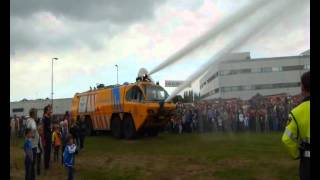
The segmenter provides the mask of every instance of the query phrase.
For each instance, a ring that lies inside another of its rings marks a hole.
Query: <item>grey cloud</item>
[[[147,18],[153,15],[154,8],[160,3],[162,3],[165,1],[145,0],[67,0],[69,1],[61,0],[10,0],[10,15],[13,16],[23,17],[31,15],[35,13],[43,11],[50,12],[57,16],[63,16],[80,21],[97,21],[108,20],[112,22],[118,23],[122,23],[131,22],[140,19]]]
[[[48,29],[44,29],[40,31],[37,28],[41,22],[33,21],[33,18],[27,19],[12,18],[11,21],[10,45],[11,57],[16,53],[21,53],[31,51],[40,51],[44,52],[47,51],[53,53],[57,52],[66,51],[73,49],[79,48],[84,46],[89,48],[94,51],[103,48],[103,38],[110,37],[115,34],[111,24],[105,23],[80,23],[66,22],[69,31],[63,32],[52,32]],[[117,30],[120,32],[121,28]]]
[[[70,0],[66,1],[60,0],[10,0],[10,55],[13,56],[18,53],[34,51],[36,50],[53,52],[56,51],[64,51],[81,46],[86,46],[94,50],[98,50],[103,48],[103,39],[113,36],[128,28],[130,24],[146,19],[152,18],[155,10],[160,1],[146,0],[132,1],[134,0]],[[67,32],[53,32],[45,28],[39,30],[45,22],[41,22],[36,16],[42,13],[47,13],[52,15],[62,22],[67,29]],[[163,4],[165,1],[161,1]]]

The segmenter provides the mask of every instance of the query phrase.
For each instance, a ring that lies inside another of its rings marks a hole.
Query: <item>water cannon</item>
[[[148,72],[145,68],[141,68],[138,73],[138,75],[136,79],[137,83],[139,81],[143,81],[154,82],[153,80],[150,76]]]

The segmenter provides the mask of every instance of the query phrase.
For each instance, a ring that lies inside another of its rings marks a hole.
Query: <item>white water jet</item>
[[[201,46],[205,45],[208,41],[213,39],[226,29],[235,24],[241,22],[241,20],[245,18],[264,6],[276,0],[255,0],[254,2],[242,8],[222,21],[218,24],[209,29],[208,31],[199,37],[192,41],[184,47],[172,55],[163,62],[150,71],[149,75],[153,74],[163,69],[176,62],[190,53]]]
[[[209,70],[214,64],[219,62],[219,61],[223,60],[223,57],[228,54],[235,49],[239,47],[246,42],[249,38],[268,25],[276,18],[278,18],[286,13],[285,9],[292,7],[297,4],[299,0],[279,0],[280,3],[274,3],[272,8],[269,12],[264,14],[261,19],[255,20],[255,21],[251,26],[247,28],[234,39],[231,41],[214,56],[208,60],[208,62],[203,65],[194,73],[188,77],[186,81],[174,90],[171,94],[165,101],[169,101],[174,97],[182,90],[188,86],[191,83],[197,79],[203,74]]]

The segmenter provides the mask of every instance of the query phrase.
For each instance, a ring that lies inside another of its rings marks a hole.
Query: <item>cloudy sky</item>
[[[119,64],[119,82],[134,82],[138,71],[142,67],[151,70],[175,52],[229,15],[253,0],[164,0],[160,1],[152,0],[94,0],[90,1],[84,0],[27,0],[10,0],[10,101],[16,101],[24,98],[33,99],[51,97],[51,59],[58,56],[59,60],[54,62],[54,98],[72,97],[76,92],[85,91],[99,83],[116,84],[116,71],[115,64]],[[289,14],[251,38],[245,45],[237,49],[237,51],[250,51],[252,58],[296,55],[310,48],[310,9],[308,4]],[[154,79],[164,86],[164,80],[183,80],[190,75],[208,59],[212,56],[217,48],[223,46],[224,38],[228,38],[227,34],[219,38],[216,43],[210,44],[187,56],[177,63],[153,75]],[[198,90],[199,83],[194,83],[193,87]],[[173,88],[167,88],[168,92],[172,92]]]

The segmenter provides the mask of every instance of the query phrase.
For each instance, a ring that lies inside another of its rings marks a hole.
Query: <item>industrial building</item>
[[[24,100],[12,102],[10,102],[10,116],[13,117],[14,115],[19,116],[25,116],[29,115],[29,111],[32,107],[33,108],[37,109],[37,115],[40,119],[43,115],[43,111],[44,107],[51,103],[51,99],[38,99],[36,100]],[[71,107],[72,98],[64,98],[62,99],[54,99],[53,102],[53,114],[55,117],[59,117],[64,115],[66,111],[70,111]]]
[[[285,93],[289,95],[296,95],[300,93],[300,77],[302,74],[310,69],[310,50],[308,50],[296,56],[275,57],[251,59],[249,52],[237,53],[231,54],[215,65],[200,79],[200,94],[201,98],[206,100],[222,98],[223,99],[239,98],[245,100],[247,100],[258,93],[262,95],[272,95]]]

